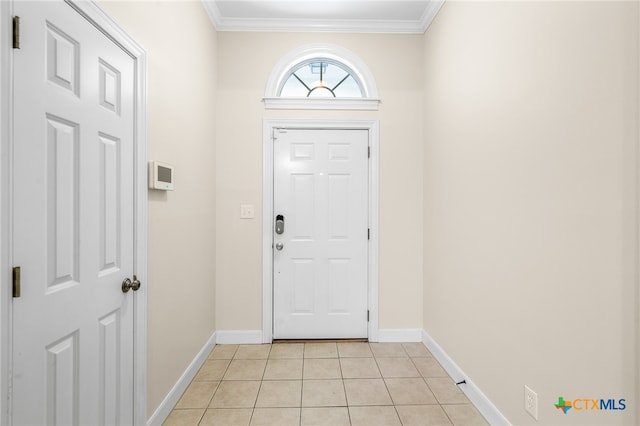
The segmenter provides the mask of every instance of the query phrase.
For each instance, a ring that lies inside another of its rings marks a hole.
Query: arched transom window
[[[266,108],[275,109],[353,109],[368,110],[377,109],[379,101],[375,81],[365,64],[354,54],[337,46],[315,44],[298,48],[281,59],[274,68],[268,81],[264,100]]]
[[[280,94],[281,97],[306,97],[335,98],[362,98],[363,96],[360,84],[354,77],[354,73],[343,64],[321,58],[308,61],[293,69],[281,89]]]

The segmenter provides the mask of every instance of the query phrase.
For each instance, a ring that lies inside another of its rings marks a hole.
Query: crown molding
[[[430,25],[440,9],[445,0],[431,0],[420,19],[416,20],[340,20],[318,19],[269,19],[231,18],[222,16],[214,0],[202,0],[203,5],[217,31],[277,32],[331,32],[354,33],[386,33],[409,34],[423,34]]]
[[[205,0],[201,0],[203,6],[216,30],[218,30],[219,26],[222,24],[220,11],[214,1]]]
[[[441,8],[445,2],[445,0],[430,0],[425,10],[421,19],[421,23],[422,33],[425,33],[437,15]]]

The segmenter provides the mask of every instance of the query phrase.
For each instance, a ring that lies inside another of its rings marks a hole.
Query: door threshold
[[[348,338],[344,339],[274,339],[271,344],[279,344],[302,343],[367,343],[369,339],[365,338],[361,338],[351,339]]]

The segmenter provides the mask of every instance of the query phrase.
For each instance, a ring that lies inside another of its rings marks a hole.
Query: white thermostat
[[[168,164],[156,161],[149,162],[149,188],[152,189],[174,191],[174,167]]]

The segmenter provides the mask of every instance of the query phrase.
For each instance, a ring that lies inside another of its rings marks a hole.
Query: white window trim
[[[353,98],[274,98],[264,98],[265,109],[315,110],[378,110],[379,103],[379,99]]]
[[[377,110],[380,102],[376,84],[372,74],[366,64],[355,54],[337,45],[325,44],[309,44],[295,49],[280,59],[273,69],[268,79],[263,100],[266,109],[293,109],[356,110]],[[352,71],[356,80],[360,83],[363,94],[363,98],[284,98],[279,96],[278,92],[289,76],[291,71],[303,62],[315,59],[328,59],[343,64]]]

